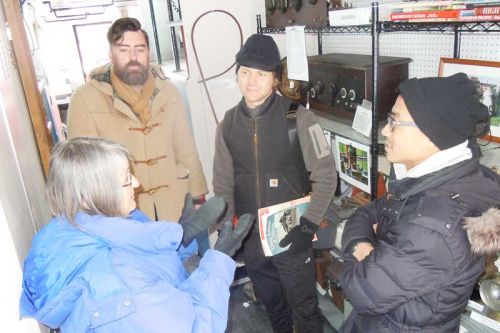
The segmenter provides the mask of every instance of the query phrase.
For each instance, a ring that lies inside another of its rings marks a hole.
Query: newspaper
[[[299,224],[300,217],[301,217],[308,207],[310,200],[310,196],[306,196],[298,199],[259,209],[258,214],[259,231],[262,245],[265,256],[272,256],[287,250],[289,246],[283,248],[279,246],[279,243],[292,228]]]

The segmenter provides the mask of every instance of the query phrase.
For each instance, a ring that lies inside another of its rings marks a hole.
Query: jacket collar
[[[96,89],[104,94],[113,97],[113,108],[122,113],[129,118],[133,119],[138,122],[141,123],[139,119],[127,104],[115,94],[112,86],[111,85],[110,73],[112,64],[110,63],[93,70],[90,75],[91,80],[90,82]],[[154,65],[150,65],[150,70],[155,80],[155,88],[151,97],[151,101],[155,100],[155,104],[159,103],[164,104],[167,98],[162,94],[160,93],[167,79],[160,66]],[[160,110],[152,105],[152,119]]]
[[[394,180],[390,180],[388,186],[389,191],[394,199],[402,200],[427,190],[438,187],[443,184],[447,183],[456,179],[459,179],[474,172],[479,167],[479,160],[478,156],[473,156],[472,158],[425,175],[418,178],[406,178],[399,180],[395,180],[393,169],[391,177]]]
[[[441,169],[471,158],[472,154],[471,150],[468,146],[468,142],[467,140],[462,143],[448,149],[442,150],[430,156],[426,160],[409,170],[407,170],[403,163],[395,163],[393,164],[397,179],[402,179],[408,177],[417,178]]]
[[[90,73],[90,78],[98,82],[106,83],[111,84],[110,71],[112,66],[111,62],[107,64],[96,68]],[[166,80],[167,78],[160,66],[156,65],[150,65],[150,71],[155,79]]]
[[[276,95],[277,96],[276,92],[273,92],[258,108],[257,110],[253,110],[248,107],[245,101],[245,99],[243,96],[237,107],[242,110],[245,115],[250,118],[258,118],[262,116],[268,112],[271,108],[271,106],[277,99]]]

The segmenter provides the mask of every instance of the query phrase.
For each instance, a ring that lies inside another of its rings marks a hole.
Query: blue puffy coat
[[[216,250],[207,250],[198,267],[189,277],[183,266],[181,257],[192,252],[193,248],[178,251],[183,232],[180,224],[167,222],[148,222],[142,212],[136,211],[129,219],[114,217],[95,216],[79,213],[76,218],[76,226],[65,220],[54,218],[34,237],[31,250],[24,264],[23,293],[21,297],[20,312],[22,317],[33,317],[48,326],[55,328],[60,327],[63,333],[92,332],[146,333],[162,332],[224,332],[227,322],[229,287],[234,277],[235,263],[231,258]]]

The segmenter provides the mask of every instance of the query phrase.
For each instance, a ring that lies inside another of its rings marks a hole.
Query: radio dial
[[[299,12],[302,6],[302,0],[290,0],[290,7],[291,7],[297,12]]]
[[[276,7],[276,5],[275,0],[267,0],[266,2],[265,0],[266,10],[267,10],[272,13],[275,11]]]
[[[320,81],[316,81],[313,85],[311,89],[311,97],[313,98],[317,96],[322,94],[324,90],[324,84]]]
[[[331,94],[332,98],[335,98],[336,94],[337,96],[338,90],[335,84],[331,83],[328,87],[328,92]]]
[[[355,92],[352,88],[350,91],[349,89],[348,98],[352,101],[354,101],[356,97],[356,93]]]
[[[278,8],[284,13],[285,13],[288,7],[288,0],[281,0],[279,1],[278,2]]]
[[[342,99],[345,99],[347,96],[347,91],[343,86],[340,90],[340,95]]]

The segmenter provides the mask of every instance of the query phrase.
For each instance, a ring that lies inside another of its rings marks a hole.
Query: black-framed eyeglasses
[[[415,122],[405,121],[398,121],[389,116],[388,118],[387,116],[387,122],[389,126],[391,129],[392,130],[397,126],[405,126],[414,127],[418,127],[416,123]]]

